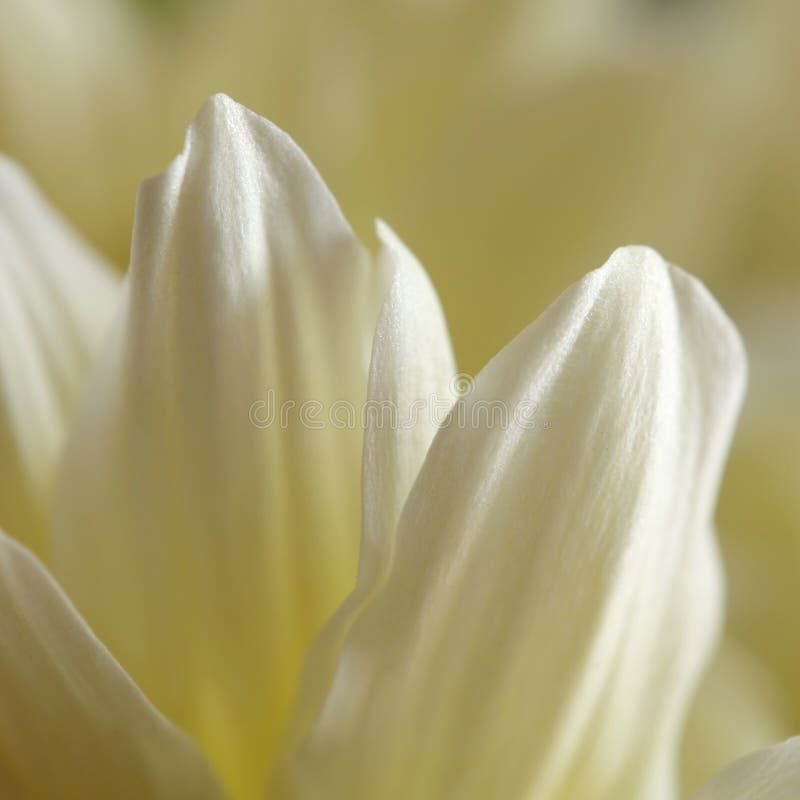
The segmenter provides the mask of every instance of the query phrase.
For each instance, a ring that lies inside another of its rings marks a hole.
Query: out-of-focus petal
[[[91,798],[118,798],[122,800],[222,800],[223,795],[213,774],[197,749],[152,706],[88,627],[47,572],[30,552],[0,531],[0,794],[5,798],[84,800]]]
[[[53,473],[77,396],[83,385],[116,296],[117,279],[105,263],[69,230],[17,165],[0,157],[0,475],[0,524],[43,557],[48,550],[47,519]]]
[[[686,708],[717,630],[720,593],[718,562],[711,526],[717,486],[744,385],[744,353],[734,328],[704,287],[645,247],[618,250],[604,267],[588,275],[506,348],[479,374],[472,393],[455,403],[448,426],[438,432],[401,515],[389,568],[362,591],[369,597],[350,624],[325,688],[308,694],[319,707],[297,710],[303,720],[314,719],[301,745],[287,759],[276,786],[277,796],[295,798],[485,798],[658,799],[672,797],[677,787],[677,749]],[[333,663],[331,653],[315,654]]]
[[[143,26],[132,3],[97,0],[42,0],[34,4],[21,0],[5,0],[0,33],[0,148],[24,163],[49,198],[96,245],[124,266],[130,246],[130,226],[137,184],[170,154],[183,126],[162,94],[170,81],[158,50],[161,44],[149,26]]]
[[[286,134],[222,95],[210,99],[190,126],[184,151],[161,176],[143,184],[138,200],[127,307],[70,443],[58,503],[55,561],[57,573],[93,627],[157,705],[201,742],[236,797],[255,797],[280,736],[302,660],[314,635],[354,584],[357,564],[362,433],[358,427],[330,424],[342,407],[360,407],[365,398],[371,344],[385,286],[316,171]]]
[[[683,788],[682,797],[687,797],[721,769],[740,757],[788,737],[792,732],[786,699],[774,676],[752,653],[734,640],[726,638],[717,652],[703,678],[692,706],[683,737],[682,758]]]
[[[796,800],[800,791],[800,736],[746,756],[737,761],[726,769],[696,794],[692,800]]]

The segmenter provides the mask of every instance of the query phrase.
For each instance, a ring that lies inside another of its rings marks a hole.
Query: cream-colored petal
[[[795,800],[800,794],[800,737],[796,737],[777,745],[745,756],[724,770],[694,796],[692,800]]]
[[[0,531],[0,795],[9,800],[87,800],[112,797],[121,800],[223,800],[215,777],[195,746],[163,717],[152,705],[95,636],[48,573],[29,551]]]
[[[166,86],[171,84],[165,62],[157,49],[164,45],[153,26],[144,24],[136,3],[95,0],[41,0],[34,4],[21,0],[4,0],[0,34],[0,148],[24,162],[50,199],[102,250],[125,265],[130,245],[130,227],[136,188],[141,179],[172,152],[183,125],[177,123],[174,97],[170,107],[162,99]]]
[[[359,420],[365,430],[362,475],[363,518],[358,585],[328,623],[316,642],[300,687],[301,711],[293,721],[292,738],[303,735],[311,720],[304,716],[320,703],[349,627],[389,564],[394,550],[395,531],[400,513],[440,424],[445,420],[455,398],[457,375],[446,322],[434,289],[423,267],[386,224],[379,220],[376,226],[381,245],[379,260],[392,279],[377,324],[371,358],[368,397]]]
[[[55,559],[57,573],[93,627],[156,704],[203,745],[236,798],[256,797],[282,731],[303,657],[318,629],[354,585],[357,564],[362,433],[358,427],[331,423],[343,408],[360,407],[366,395],[370,348],[384,290],[381,270],[372,265],[316,171],[286,134],[222,95],[206,104],[190,127],[183,152],[162,175],[143,184],[138,199],[127,306],[97,382],[90,393],[69,446],[58,502]]]
[[[0,156],[0,475],[0,523],[43,557],[48,551],[47,517],[54,468],[62,446],[74,404],[84,382],[117,292],[117,279],[105,263],[66,226],[17,165]]]
[[[672,799],[677,788],[677,747],[686,707],[717,630],[721,581],[711,522],[719,477],[744,386],[744,353],[733,326],[701,284],[644,247],[617,250],[608,263],[563,294],[543,316],[501,352],[478,376],[472,393],[455,404],[448,425],[438,433],[402,512],[386,577],[362,590],[370,596],[352,623],[327,686],[300,698],[299,718],[313,721],[301,746],[288,757],[274,789],[277,797],[368,800],[502,797],[507,800]]]
[[[378,322],[373,344],[367,405],[364,414],[365,440],[362,471],[363,535],[361,558],[362,571],[371,568],[367,563],[376,548],[391,542],[402,508],[440,423],[444,421],[454,401],[457,380],[455,362],[444,316],[437,296],[424,269],[386,224],[379,221],[377,231],[382,246],[380,257],[387,273],[394,276]]]

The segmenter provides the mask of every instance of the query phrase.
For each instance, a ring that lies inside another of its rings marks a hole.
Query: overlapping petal
[[[126,308],[72,438],[59,495],[55,557],[56,572],[92,626],[157,705],[201,742],[236,797],[256,797],[280,736],[303,657],[312,638],[353,585],[357,570],[361,428],[329,424],[336,403],[359,408],[366,395],[371,343],[386,284],[381,269],[371,263],[316,171],[286,134],[222,95],[209,100],[189,129],[184,151],[161,176],[145,183],[139,193]]]
[[[131,800],[223,800],[223,795],[199,751],[150,704],[133,682],[98,641],[55,582],[31,553],[0,531],[0,683],[3,692],[0,707],[0,795],[11,800],[115,798]]]
[[[444,420],[454,400],[456,369],[446,322],[436,294],[424,269],[386,224],[381,222],[377,227],[382,246],[380,257],[388,274],[393,277],[378,323],[373,344],[367,405],[364,413],[365,438],[362,471],[363,534],[361,556],[362,572],[371,568],[368,563],[375,549],[391,542],[403,506],[426,455],[439,423]]]
[[[394,548],[396,527],[402,508],[441,421],[445,419],[455,397],[455,365],[446,324],[438,298],[423,267],[385,223],[378,222],[377,231],[381,244],[379,259],[392,279],[377,324],[371,358],[368,394],[360,421],[365,429],[362,475],[363,516],[358,584],[316,640],[298,695],[302,698],[300,711],[293,720],[292,738],[301,737],[324,693],[344,636],[390,563]]]
[[[68,229],[17,165],[0,157],[0,475],[0,524],[44,557],[48,549],[47,520],[54,469],[62,447],[75,402],[82,388],[117,295],[117,280],[106,264]]]
[[[388,566],[357,589],[366,599],[341,637],[316,652],[306,674],[324,684],[299,699],[300,744],[287,758],[275,787],[277,797],[369,800],[502,797],[514,800],[636,798],[656,800],[675,796],[677,747],[687,704],[717,631],[721,579],[711,522],[720,473],[743,390],[744,356],[736,331],[703,286],[644,247],[617,251],[606,265],[566,292],[542,317],[501,352],[479,375],[472,393],[455,404],[448,425],[437,434],[400,517]],[[315,668],[315,663],[336,664],[331,672]]]
[[[800,790],[800,737],[796,737],[777,745],[745,756],[727,768],[696,794],[692,800],[795,800]]]

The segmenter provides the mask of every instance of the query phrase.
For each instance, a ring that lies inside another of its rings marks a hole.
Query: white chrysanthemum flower
[[[712,525],[717,489],[745,383],[745,358],[736,330],[702,284],[644,247],[624,248],[566,292],[468,383],[458,381],[442,310],[422,267],[384,224],[378,224],[379,253],[374,259],[357,240],[313,166],[283,132],[222,95],[208,102],[189,129],[184,152],[139,193],[130,275],[116,291],[93,257],[74,244],[13,168],[0,172],[3,228],[2,469],[19,492],[3,494],[0,521],[17,540],[0,538],[0,788],[5,796],[31,798],[218,798],[546,800],[672,800],[678,793],[677,755],[689,702],[716,640],[721,606],[721,578]],[[788,798],[800,783],[800,742],[791,741],[737,763],[700,793],[699,799]],[[366,427],[339,413],[390,407],[398,418],[365,415]],[[434,398],[450,413],[406,415]],[[25,527],[36,515],[50,519],[49,537]],[[103,346],[90,381],[85,369],[98,342]],[[114,302],[116,317],[108,333],[102,319]],[[33,543],[46,567],[23,546]]]

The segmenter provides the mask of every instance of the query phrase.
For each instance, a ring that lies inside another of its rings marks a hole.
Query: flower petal
[[[202,743],[235,796],[256,796],[281,733],[300,666],[313,636],[355,583],[358,549],[361,430],[326,423],[335,402],[358,408],[365,398],[370,348],[385,286],[316,171],[286,134],[222,95],[209,100],[189,129],[184,151],[161,176],[143,184],[138,200],[127,308],[99,379],[85,405],[69,449],[58,506],[55,561],[58,574],[94,628],[158,707]]]
[[[47,517],[53,471],[62,446],[73,405],[85,379],[116,294],[117,281],[110,269],[61,221],[18,166],[0,156],[0,474],[0,524],[41,555],[47,554]]]
[[[717,776],[694,796],[693,800],[796,800],[800,791],[800,737],[795,737],[777,745],[758,751],[738,760]]]
[[[446,324],[438,298],[424,269],[386,224],[379,221],[376,231],[382,243],[381,258],[393,279],[378,322],[373,345],[366,412],[362,494],[363,498],[364,528],[361,556],[362,570],[373,548],[391,541],[403,506],[438,427],[437,421],[443,421],[455,398],[453,390],[456,368]]]
[[[0,793],[5,798],[96,798],[220,800],[223,796],[207,764],[189,740],[160,715],[100,643],[47,572],[30,552],[0,531],[0,777]]]
[[[385,223],[378,221],[376,228],[382,247],[379,258],[392,280],[377,324],[371,359],[368,395],[361,421],[365,429],[362,481],[363,521],[358,583],[355,590],[333,616],[317,639],[298,693],[303,699],[302,709],[293,721],[293,736],[301,735],[309,721],[302,715],[322,702],[328,677],[335,664],[344,636],[390,562],[394,546],[394,535],[400,513],[436,432],[453,404],[455,365],[445,319],[435,291],[423,267]]]
[[[669,798],[677,787],[676,755],[682,719],[717,628],[721,577],[710,523],[720,474],[744,385],[744,353],[735,330],[703,286],[644,247],[618,250],[604,267],[588,275],[506,348],[479,374],[472,393],[455,403],[448,426],[437,434],[401,515],[387,576],[360,590],[369,598],[351,624],[328,684],[300,698],[299,719],[313,720],[300,747],[287,759],[275,787],[278,796],[308,798],[510,798]]]

